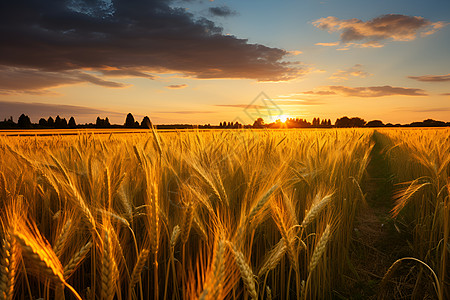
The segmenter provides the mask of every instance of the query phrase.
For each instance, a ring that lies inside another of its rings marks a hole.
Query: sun
[[[285,114],[281,115],[279,115],[275,118],[274,119],[276,120],[274,121],[279,120],[284,123],[285,122],[286,122],[289,117],[290,119],[290,116]]]

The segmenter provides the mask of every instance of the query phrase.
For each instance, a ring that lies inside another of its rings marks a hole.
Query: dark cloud
[[[360,87],[333,86],[332,86],[325,86],[313,91],[307,91],[302,94],[317,95],[323,96],[326,95],[336,95],[350,97],[372,97],[393,96],[397,95],[406,96],[427,96],[427,93],[421,89],[400,87],[384,86]]]
[[[219,6],[217,7],[210,7],[209,9],[209,13],[212,15],[222,17],[226,17],[230,16],[237,15],[237,11],[233,10],[230,8],[226,6]]]
[[[331,16],[325,18],[321,18],[313,22],[313,25],[321,29],[331,32],[341,31],[340,40],[344,43],[359,42],[363,41],[362,45],[365,47],[379,47],[383,45],[378,42],[385,40],[404,41],[408,41],[416,39],[419,34],[423,36],[432,34],[448,24],[444,22],[432,22],[422,17],[416,16],[409,16],[398,14],[386,14],[365,22],[359,19],[353,18],[354,19],[341,20],[335,17]]]
[[[37,122],[41,117],[47,118],[50,116],[56,117],[54,116],[59,115],[64,117],[77,116],[83,116],[91,118],[91,122],[94,122],[97,115],[105,115],[109,117],[120,117],[125,116],[125,114],[116,112],[80,106],[66,105],[60,105],[40,103],[9,102],[4,101],[0,101],[0,119],[9,118],[7,117],[12,116],[16,119],[23,113],[29,116],[33,122]]]
[[[188,87],[188,85],[186,84],[176,84],[172,85],[166,86],[166,88],[173,89],[182,89]]]
[[[450,96],[450,93],[443,93],[440,95],[446,96]]]
[[[61,71],[57,72],[49,71],[44,71],[32,68],[21,68],[4,66],[0,66],[0,93],[5,94],[25,93],[34,94],[44,94],[49,92],[45,89],[66,85],[87,82],[97,85],[113,88],[122,88],[128,86],[122,83],[105,80],[93,75],[76,70]]]
[[[107,75],[141,76],[147,72],[179,72],[189,76],[201,78],[245,78],[266,81],[286,80],[294,78],[305,72],[298,65],[282,61],[289,53],[282,49],[249,43],[247,40],[223,34],[222,29],[207,19],[195,19],[193,15],[180,8],[171,8],[169,0],[114,0],[110,2],[102,0],[74,0],[70,1],[52,0],[24,0],[20,1],[0,1],[0,65],[26,68],[49,72],[63,72],[75,70],[88,70],[100,71]],[[110,85],[99,81],[95,84]]]
[[[408,78],[424,82],[445,82],[450,81],[450,74],[445,74],[447,75],[432,75],[414,76],[408,76]]]

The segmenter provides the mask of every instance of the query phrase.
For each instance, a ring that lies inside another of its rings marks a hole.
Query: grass
[[[1,235],[4,241],[1,265],[0,298],[63,298],[80,297],[84,299],[306,299],[329,298],[338,295],[348,280],[341,272],[348,269],[354,242],[355,223],[365,202],[367,170],[374,145],[385,158],[397,182],[412,181],[407,187],[401,187],[395,212],[396,222],[400,222],[417,237],[411,242],[418,258],[436,273],[437,280],[429,280],[443,300],[448,294],[447,254],[444,246],[448,244],[448,182],[448,163],[445,158],[449,132],[381,131],[374,141],[372,129],[341,129],[336,130],[273,130],[185,131],[94,134],[85,133],[69,136],[4,136],[0,138],[0,159]],[[437,165],[438,175],[423,172],[435,170],[423,166],[429,159],[418,145],[427,141],[445,166]],[[412,208],[413,201],[427,202],[427,216]],[[419,158],[417,165],[404,168],[400,159]],[[402,147],[398,141],[407,139],[418,144],[413,148]],[[34,224],[26,235],[17,233],[23,224]],[[382,285],[388,289],[396,275],[392,271]],[[425,243],[420,242],[421,230],[432,233]],[[424,226],[409,227],[406,219],[415,220]],[[33,268],[33,261],[41,262],[45,268]],[[385,205],[392,203],[387,196]],[[428,279],[426,270],[422,280]]]

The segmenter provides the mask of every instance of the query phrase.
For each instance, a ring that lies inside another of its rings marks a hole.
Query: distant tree
[[[259,118],[253,123],[253,127],[256,128],[263,128],[265,127],[264,122],[265,121],[261,118]]]
[[[47,121],[47,126],[52,127],[54,127],[55,126],[55,122],[53,118],[50,116]]]
[[[98,128],[105,128],[110,127],[110,123],[108,117],[107,117],[104,119],[103,119],[99,117],[97,117],[95,126]]]
[[[70,128],[76,128],[76,123],[74,118],[73,116],[69,119],[68,126]]]
[[[25,114],[21,114],[18,120],[18,126],[21,128],[31,128],[31,122],[30,118],[26,115]]]
[[[362,119],[358,117],[348,118],[346,116],[336,120],[335,125],[337,127],[362,127],[364,126],[366,122]]]
[[[132,114],[130,113],[128,113],[126,117],[126,120],[124,126],[127,127],[134,127],[135,125],[135,120]]]
[[[148,116],[146,116],[142,119],[140,127],[141,126],[143,128],[151,128],[152,126],[152,124]]]
[[[38,123],[39,125],[43,127],[47,127],[48,123],[47,125],[47,120],[45,118],[41,118]]]
[[[62,129],[67,128],[67,120],[64,118],[60,118],[59,115],[55,118],[55,128]]]
[[[369,127],[383,127],[384,125],[384,123],[380,120],[374,120],[370,121],[364,126]]]

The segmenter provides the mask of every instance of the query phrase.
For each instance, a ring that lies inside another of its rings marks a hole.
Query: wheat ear
[[[56,256],[51,250],[46,247],[41,245],[27,234],[16,232],[13,235],[16,240],[20,246],[24,255],[32,261],[39,270],[50,278],[60,283],[64,283],[63,270],[62,266]]]
[[[237,267],[238,266],[241,276],[242,279],[247,290],[249,294],[252,299],[257,299],[257,294],[255,282],[254,275],[251,268],[247,263],[242,252],[237,249],[231,242],[228,242],[228,244],[231,248]]]
[[[172,250],[175,246],[180,235],[180,229],[179,225],[177,225],[173,228],[170,242],[170,246]]]
[[[60,258],[62,255],[63,249],[67,240],[69,236],[70,230],[72,223],[71,219],[68,219],[65,224],[57,240],[56,241],[54,246],[53,249],[56,255],[56,256]]]
[[[325,252],[328,241],[329,241],[331,232],[330,225],[327,225],[327,226],[314,250],[313,254],[311,258],[308,270],[310,272],[312,272],[315,268],[319,262],[324,252]]]
[[[18,260],[19,250],[16,243],[15,239],[7,232],[3,241],[3,255],[0,266],[1,270],[0,279],[0,299],[9,300],[13,298],[14,290],[14,286],[16,278],[16,271]]]
[[[64,277],[65,279],[69,278],[76,269],[79,264],[82,262],[87,255],[92,245],[92,241],[90,241],[85,245],[76,253],[75,254],[64,267]]]
[[[287,248],[284,238],[281,238],[279,242],[270,250],[265,259],[262,266],[259,271],[258,273],[258,277],[260,277],[266,273],[270,271],[276,267],[286,252]]]
[[[304,227],[308,226],[319,214],[327,205],[331,201],[332,197],[333,194],[329,194],[324,197],[309,210],[302,223],[301,226]]]
[[[267,300],[272,300],[272,294],[271,290],[269,286],[266,286],[266,290]]]
[[[138,259],[134,268],[132,272],[130,283],[130,289],[131,291],[138,282],[141,274],[149,255],[149,250],[145,249],[143,249],[139,255]]]
[[[222,281],[224,276],[224,272],[225,268],[224,264],[225,256],[224,258],[225,248],[225,241],[220,240],[217,245],[215,252],[212,265],[212,277],[208,277],[208,279],[202,292],[199,297],[200,300],[211,299],[217,299],[222,291],[223,285]]]
[[[187,207],[185,211],[185,212],[181,228],[181,232],[180,234],[181,238],[181,242],[183,245],[187,242],[192,224],[193,219],[194,215],[194,207],[192,203],[190,203]]]
[[[288,257],[290,262],[295,270],[298,274],[297,252],[294,250],[294,246],[292,240],[289,235],[288,229],[283,219],[283,217],[280,209],[277,205],[274,208],[274,213],[273,215],[275,222],[279,228],[280,232],[281,235],[286,245]]]
[[[112,242],[109,236],[109,231],[105,230],[104,238],[103,239],[102,258],[101,281],[101,299],[109,300],[114,298],[115,292],[115,282],[118,276],[118,272],[117,267],[112,251]]]

